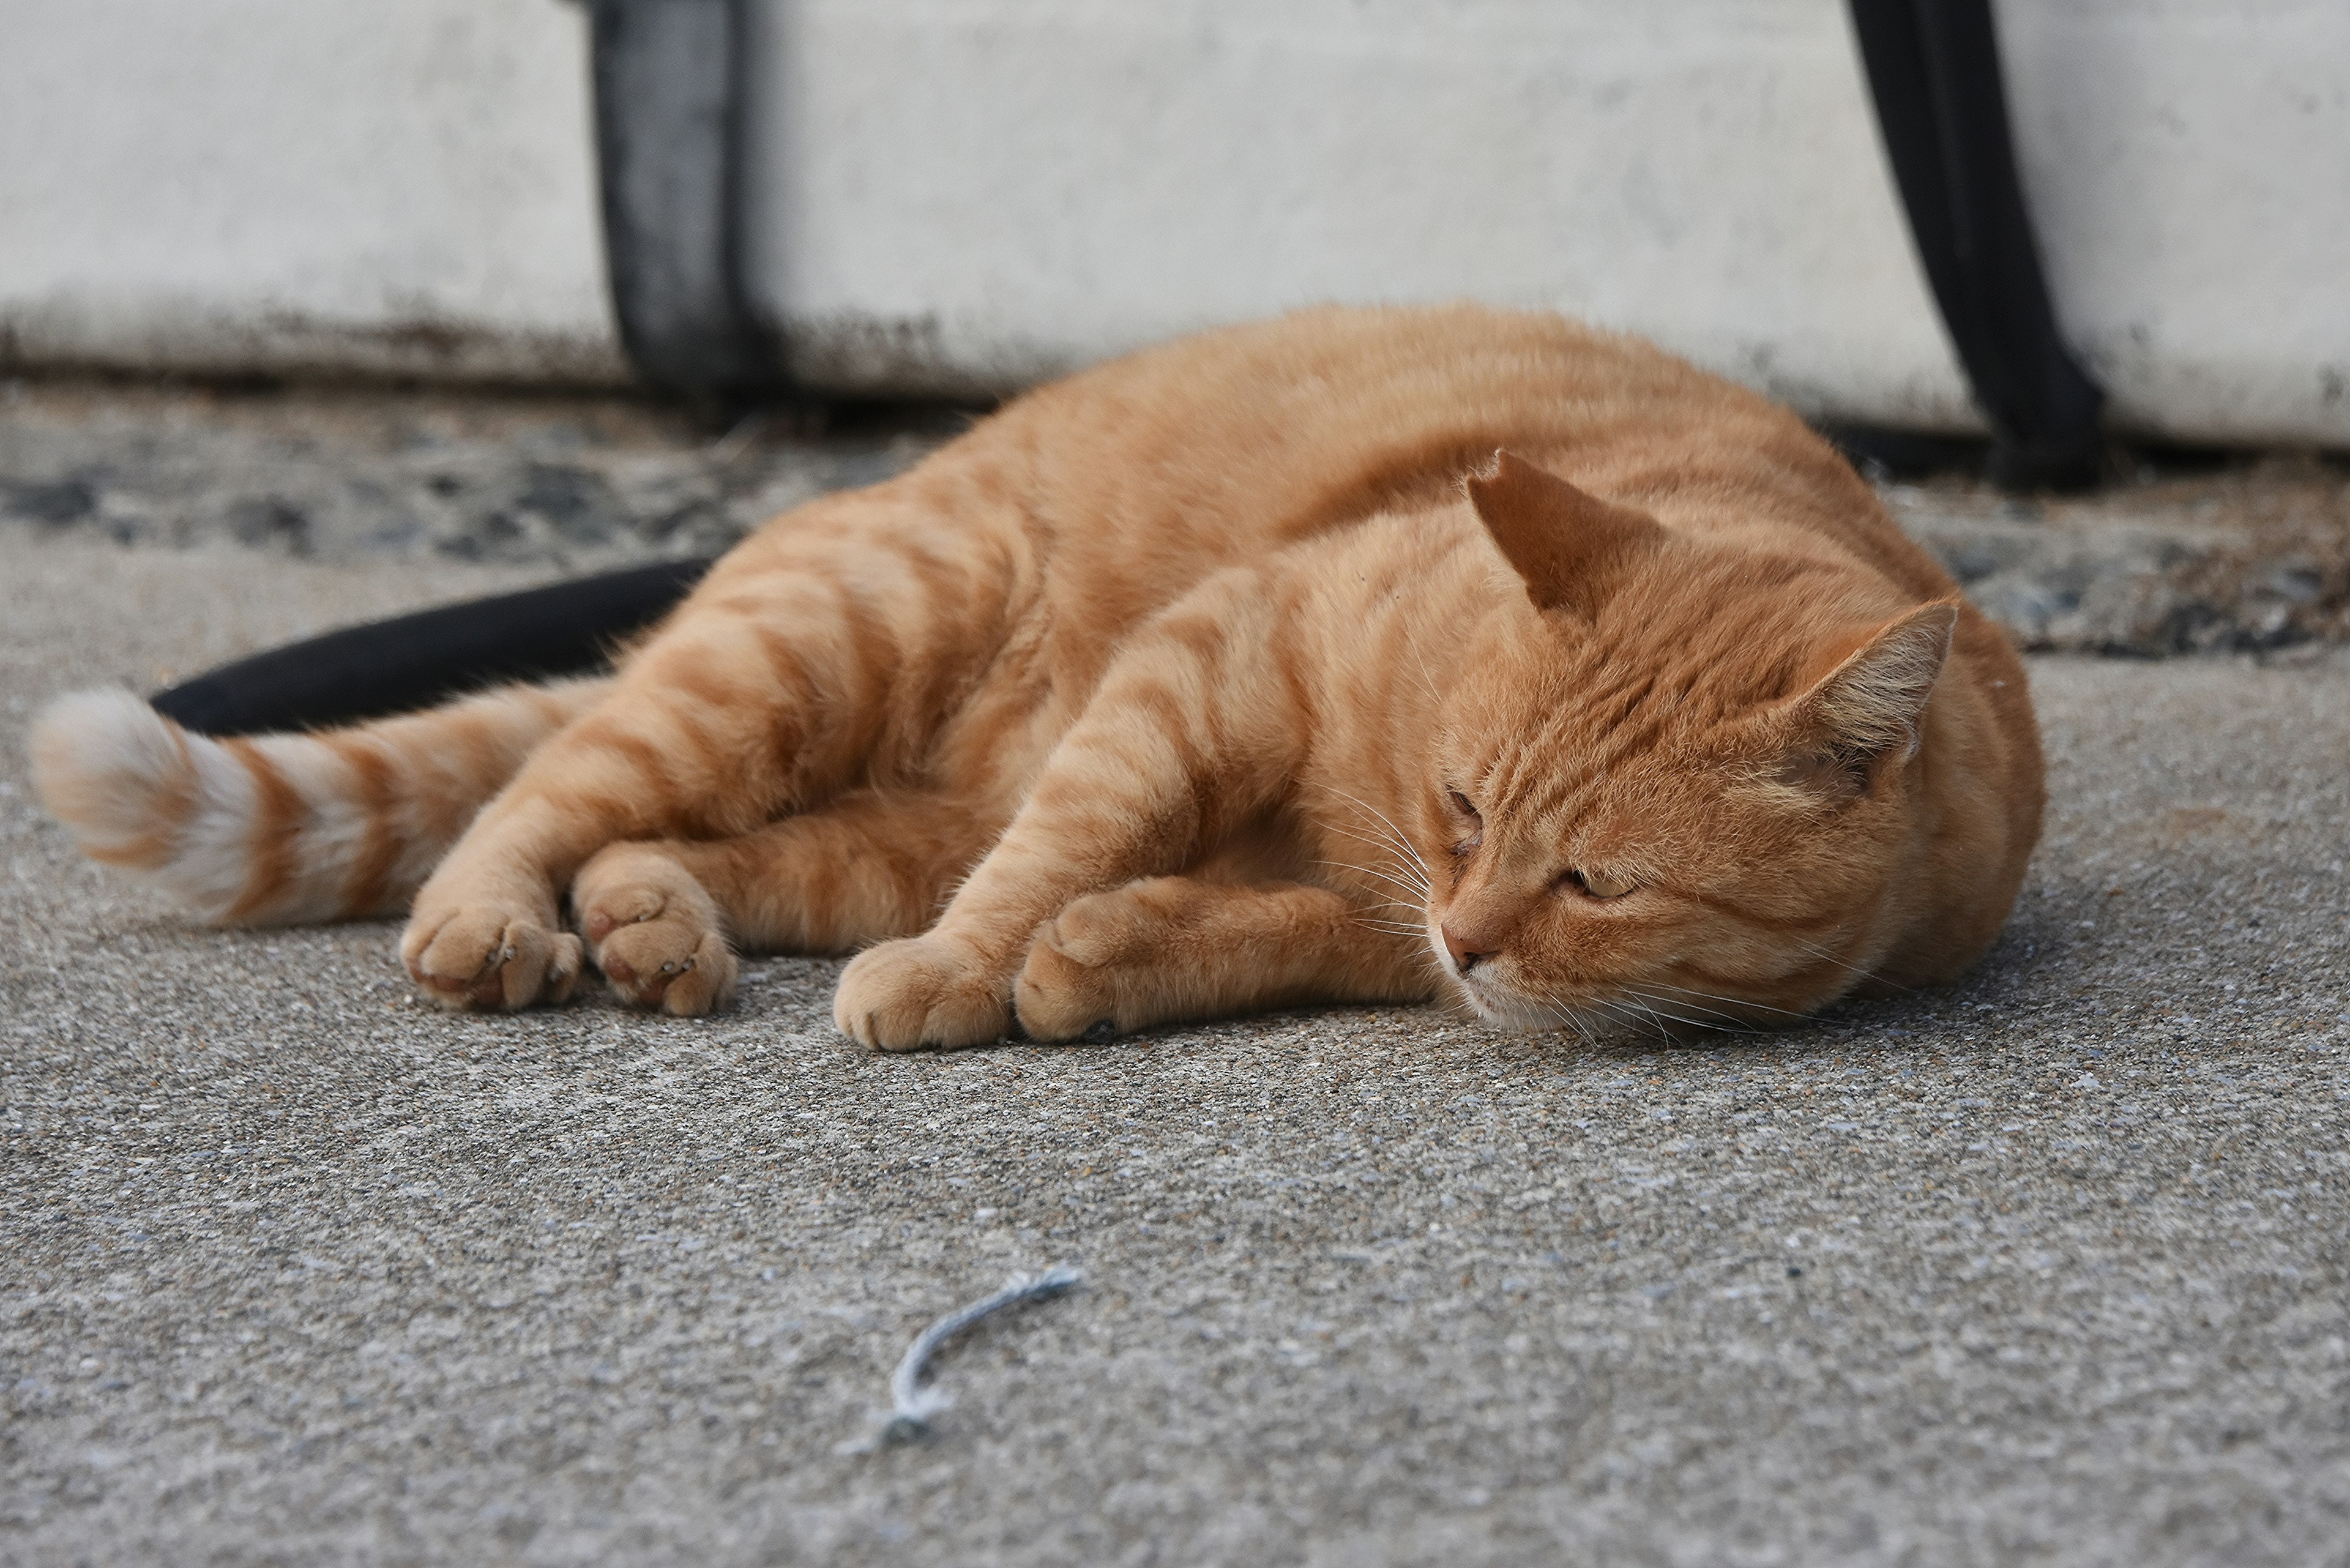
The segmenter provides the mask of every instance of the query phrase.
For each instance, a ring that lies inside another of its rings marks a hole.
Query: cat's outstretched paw
[[[401,956],[409,973],[428,999],[452,1011],[477,1008],[514,1010],[542,1002],[556,1003],[567,1000],[581,972],[584,950],[578,938],[559,929],[553,914],[496,898],[445,903],[421,897],[402,937]]]
[[[1055,1042],[1080,1038],[1104,1026],[1121,1031],[1139,1024],[1121,1016],[1122,968],[1134,953],[1139,929],[1129,895],[1115,890],[1078,898],[1038,929],[1014,988],[1014,1008],[1024,1031],[1035,1040]]]
[[[1003,1040],[1010,1028],[1009,983],[964,944],[933,935],[887,941],[859,955],[845,968],[836,992],[835,1020],[841,1031],[871,1048],[897,1051],[926,1047],[961,1047]]]
[[[654,845],[618,844],[600,851],[581,869],[573,885],[572,901],[597,963],[623,1002],[682,1016],[699,1016],[726,1005],[735,993],[739,967],[724,934],[723,918],[714,901],[689,871]]]

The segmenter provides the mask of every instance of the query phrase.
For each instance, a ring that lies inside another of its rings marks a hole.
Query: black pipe
[[[751,0],[589,0],[595,129],[605,246],[613,303],[624,347],[645,379],[664,390],[712,401],[782,390],[786,380],[776,339],[754,303],[743,271],[744,174],[751,71],[758,62],[750,50]]]
[[[616,645],[661,618],[711,567],[712,558],[667,562],[582,578],[345,628],[232,663],[162,691],[150,700],[159,712],[191,730],[216,737],[336,726],[418,710],[494,684],[588,673],[606,666]]]
[[[2095,483],[2103,472],[2106,450],[2097,424],[2104,394],[2067,349],[2058,328],[2015,165],[1990,0],[1848,0],[1876,109],[1925,272],[1957,351],[1994,434],[1989,462],[1993,479],[2013,489],[2071,488]]]

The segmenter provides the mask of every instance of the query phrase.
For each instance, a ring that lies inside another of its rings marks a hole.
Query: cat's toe
[[[844,971],[836,992],[836,1023],[844,1033],[874,1049],[899,1051],[927,1047],[961,1047],[1003,1040],[1010,1027],[1009,986],[967,949],[936,937],[923,937],[885,942],[858,956]]]
[[[699,1016],[726,1005],[733,997],[740,968],[723,932],[721,914],[708,894],[684,868],[654,851],[622,845],[592,859],[575,883],[573,897],[584,932],[594,946],[595,961],[622,1002],[681,1016]]]
[[[1105,1023],[1115,1030],[1116,996],[1104,973],[1070,951],[1071,943],[1061,934],[1058,921],[1046,924],[1031,948],[1014,987],[1014,1006],[1023,1030],[1035,1040],[1058,1042],[1082,1038]]]
[[[623,925],[598,947],[596,961],[621,999],[637,1006],[659,1007],[677,1016],[699,1016],[728,1004],[735,991],[739,965],[722,935],[671,919]]]
[[[1147,937],[1151,925],[1138,917],[1143,910],[1146,888],[1141,886],[1087,895],[1074,900],[1040,929],[1032,949],[1046,949],[1065,956],[1073,964],[1087,970],[1106,968],[1134,957],[1138,939]]]
[[[477,1008],[511,1010],[567,998],[581,969],[582,949],[577,938],[554,928],[552,920],[491,902],[430,911],[420,909],[403,938],[401,957],[411,977],[430,1000],[452,1010]]]

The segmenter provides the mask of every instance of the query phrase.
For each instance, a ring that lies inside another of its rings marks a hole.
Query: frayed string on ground
[[[951,1399],[937,1387],[921,1387],[920,1379],[930,1358],[945,1340],[1003,1309],[1025,1303],[1046,1300],[1067,1293],[1082,1282],[1082,1271],[1063,1265],[1034,1276],[1014,1275],[1001,1291],[939,1318],[923,1330],[911,1344],[890,1378],[893,1413],[872,1438],[848,1446],[851,1451],[868,1452],[875,1449],[915,1442],[931,1435],[931,1418],[949,1407]]]

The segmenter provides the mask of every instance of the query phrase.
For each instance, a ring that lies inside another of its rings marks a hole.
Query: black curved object
[[[775,337],[750,299],[743,272],[744,120],[748,111],[752,0],[588,0],[601,207],[611,293],[622,339],[631,360],[650,383],[673,393],[712,400],[782,390],[785,380]]]
[[[2097,421],[2105,394],[2070,353],[2059,332],[2015,165],[1990,0],[1848,0],[1877,117],[1924,269],[1960,358],[1993,431],[1991,476],[2012,489],[2072,488],[2094,483],[2102,474],[2106,449]]]
[[[237,661],[168,689],[150,700],[159,712],[197,733],[222,736],[334,726],[418,710],[495,683],[588,673],[605,666],[615,644],[657,620],[685,596],[713,563],[699,557],[612,572],[344,628]]]

